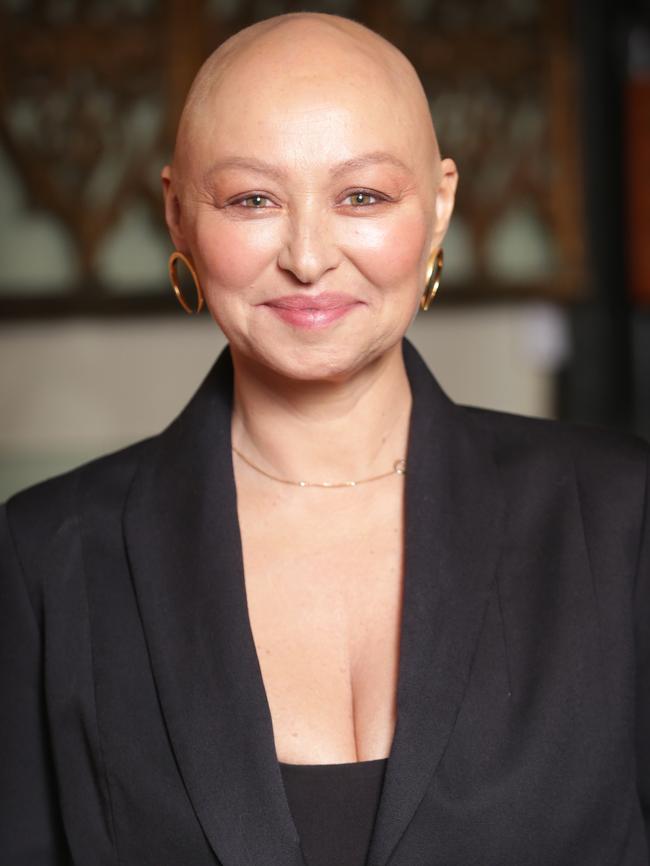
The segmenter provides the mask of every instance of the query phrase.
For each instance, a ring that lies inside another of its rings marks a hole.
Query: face
[[[390,74],[370,74],[366,60],[350,61],[349,51],[314,57],[323,49],[300,40],[299,49],[262,48],[234,67],[202,106],[202,118],[183,158],[182,181],[169,172],[166,185],[168,220],[176,246],[192,257],[210,313],[226,335],[235,357],[246,358],[291,379],[341,379],[351,375],[399,343],[414,316],[424,287],[426,262],[432,246],[439,247],[451,210],[453,190],[431,154],[430,142],[419,128],[416,110],[401,98]],[[287,68],[302,71],[287,75]]]

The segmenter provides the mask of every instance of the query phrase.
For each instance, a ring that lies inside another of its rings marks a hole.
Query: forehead
[[[222,155],[242,152],[260,158],[313,165],[339,163],[363,152],[382,150],[413,167],[431,155],[432,125],[426,101],[414,71],[396,49],[377,38],[364,39],[327,30],[302,24],[283,28],[278,32],[249,40],[243,47],[216,55],[212,68],[203,72],[199,98],[189,105],[181,143],[185,156],[204,168]]]
[[[284,75],[260,80],[256,73],[246,73],[241,78],[232,78],[205,102],[190,144],[203,169],[227,155],[247,154],[269,162],[298,167],[302,165],[329,167],[369,152],[381,151],[394,157],[393,161],[383,160],[381,164],[394,167],[401,161],[407,168],[414,169],[426,152],[426,127],[419,128],[407,105],[398,99],[390,82],[370,82],[359,76],[348,76],[344,79],[293,75],[290,84]]]
[[[406,117],[382,94],[363,95],[362,88],[327,87],[322,81],[279,92],[272,87],[241,89],[235,97],[216,99],[211,116],[206,117],[204,144],[210,152],[237,149],[242,146],[289,160],[305,158],[308,154],[325,162],[352,157],[358,149],[380,149],[394,152],[396,156],[406,160],[414,143],[413,130]]]

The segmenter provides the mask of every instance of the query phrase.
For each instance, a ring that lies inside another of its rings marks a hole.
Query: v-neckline
[[[226,348],[188,407],[162,435],[138,469],[125,511],[124,526],[135,587],[161,705],[176,758],[199,821],[222,866],[271,862],[291,866],[304,866],[296,827],[291,815],[276,754],[271,716],[248,613],[230,441],[233,372],[230,354]],[[443,753],[461,703],[496,564],[502,506],[496,466],[488,445],[463,412],[448,400],[413,347],[405,340],[402,347],[412,395],[405,493],[403,600],[400,621],[396,724],[366,866],[384,866],[412,816]]]
[[[239,548],[241,552],[242,565],[241,576],[241,592],[244,599],[246,615],[245,620],[245,625],[248,636],[248,641],[255,655],[259,672],[259,689],[264,698],[265,712],[271,720],[271,725],[273,732],[273,739],[276,756],[278,763],[286,763],[279,760],[276,731],[274,727],[271,709],[272,704],[263,671],[264,665],[263,651],[269,632],[269,627],[265,624],[257,635],[253,626],[255,618],[251,616],[251,597],[248,590],[251,585],[245,566],[245,553],[244,536],[242,529],[242,521],[245,527],[252,527],[257,513],[252,517],[244,512],[245,518],[241,519],[239,500],[240,496],[235,474],[235,461],[231,459],[228,471],[232,475],[235,507],[236,511]],[[402,603],[404,580],[404,568],[406,544],[406,527],[404,517],[406,502],[406,491],[402,486],[404,476],[392,479],[400,482],[399,497],[395,505],[395,515],[399,517],[401,524],[401,548],[395,553],[400,565],[399,587],[395,590],[398,594],[397,605],[397,622],[390,621],[391,627],[390,632],[382,636],[383,640],[392,642],[396,640],[398,644],[396,661],[399,662],[399,653],[401,649],[402,631]],[[397,676],[394,683],[394,690],[390,696],[391,703],[395,707],[399,684]],[[254,612],[263,607],[266,597],[257,598],[253,595],[255,599]],[[307,761],[305,766],[323,766],[314,761]],[[284,598],[288,593],[283,586],[279,591]],[[395,733],[395,725],[393,725],[391,740],[391,749]],[[363,761],[345,761],[340,763],[366,763]],[[354,495],[354,491],[339,491],[339,493],[345,493]],[[267,559],[262,556],[262,562],[266,565]],[[304,616],[304,606],[299,609]],[[352,699],[354,704],[357,695],[353,695]],[[387,761],[391,750],[383,760]],[[282,527],[282,519],[277,526]],[[257,576],[257,571],[253,568],[253,573]],[[394,608],[391,607],[391,620]],[[389,665],[394,664],[391,657]],[[353,671],[351,667],[350,672],[351,678]],[[273,621],[277,623],[277,615]],[[320,526],[320,519],[316,523]],[[305,580],[302,573],[301,580]],[[255,586],[254,579],[251,586]],[[393,630],[396,625],[396,634]],[[296,714],[291,714],[293,719]],[[374,585],[378,585],[376,579]],[[322,600],[318,604],[323,605]],[[292,766],[291,762],[285,762]],[[273,640],[278,640],[274,636]]]

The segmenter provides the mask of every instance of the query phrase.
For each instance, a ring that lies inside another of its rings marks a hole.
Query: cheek
[[[238,291],[252,286],[261,272],[277,252],[277,229],[273,225],[274,220],[270,219],[251,222],[230,222],[212,218],[197,221],[194,238],[194,255],[204,289],[209,295],[217,291]]]
[[[347,245],[350,257],[372,284],[385,290],[398,290],[406,284],[412,286],[419,278],[425,252],[424,248],[427,235],[427,224],[423,214],[414,214],[409,216],[401,215],[399,219],[382,221],[367,220],[365,225],[358,226],[350,237]]]
[[[193,254],[204,292],[208,298],[253,288],[261,275],[277,257],[279,242],[278,236],[279,222],[273,218],[236,222],[225,221],[212,214],[206,218],[197,220],[194,233]],[[420,280],[427,234],[427,222],[424,213],[414,212],[386,220],[360,219],[351,227],[349,222],[343,220],[338,226],[345,226],[345,233],[337,239],[341,249],[368,282],[385,292],[402,290],[406,285],[412,286]],[[335,244],[337,232],[329,236]]]

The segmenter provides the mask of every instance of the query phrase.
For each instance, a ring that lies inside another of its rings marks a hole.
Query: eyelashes
[[[347,199],[372,198],[376,201],[363,203],[359,201],[354,201],[352,207],[367,207],[371,205],[386,201],[386,198],[375,192],[368,190],[356,190],[345,197]]]
[[[232,205],[238,205],[247,209],[263,209],[265,208],[258,203],[261,201],[270,201],[269,198],[260,194],[252,194],[235,200],[229,203]],[[255,201],[255,205],[250,205],[245,202]]]
[[[355,189],[343,197],[342,204],[351,199],[349,206],[355,209],[362,209],[372,207],[385,202],[390,201],[388,197],[374,190],[362,189]],[[251,193],[247,195],[239,197],[227,203],[227,206],[233,206],[241,208],[245,210],[261,210],[272,209],[275,205],[270,197],[259,193]]]

